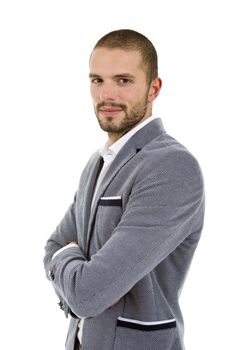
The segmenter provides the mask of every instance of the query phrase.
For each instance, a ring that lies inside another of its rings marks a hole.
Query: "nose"
[[[104,101],[109,100],[113,101],[117,99],[117,90],[115,86],[110,82],[109,83],[105,82],[101,87],[100,92],[100,100]]]

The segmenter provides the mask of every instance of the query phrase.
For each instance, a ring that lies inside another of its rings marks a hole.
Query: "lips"
[[[124,109],[117,107],[101,107],[99,111],[106,116],[112,116],[121,112]]]

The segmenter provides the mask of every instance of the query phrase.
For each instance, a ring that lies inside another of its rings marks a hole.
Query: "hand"
[[[118,302],[122,299],[120,299],[116,301],[110,306],[112,307],[118,304]]]

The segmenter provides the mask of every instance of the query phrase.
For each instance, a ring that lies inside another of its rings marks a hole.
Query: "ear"
[[[148,100],[149,102],[153,102],[155,100],[159,93],[162,86],[162,80],[158,77],[154,79],[153,79],[151,83],[148,95]]]

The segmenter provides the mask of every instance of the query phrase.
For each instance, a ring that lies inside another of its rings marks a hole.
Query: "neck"
[[[115,134],[117,133],[108,133],[108,145],[110,146],[118,140],[129,131],[129,130],[123,133]]]

